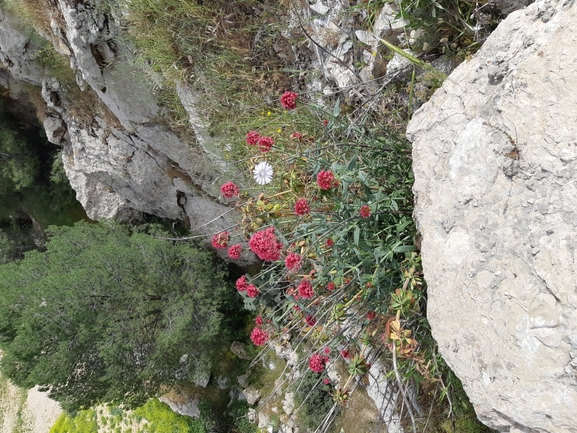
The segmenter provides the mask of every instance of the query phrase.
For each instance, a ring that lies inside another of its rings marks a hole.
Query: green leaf
[[[359,246],[360,237],[360,233],[361,231],[359,226],[355,226],[353,236],[354,241],[355,245]]]
[[[411,245],[401,245],[392,249],[396,253],[401,253],[415,251],[415,246]]]
[[[358,159],[358,155],[354,155],[350,160],[347,166],[347,171],[350,171],[354,169],[356,165]]]
[[[333,112],[333,117],[337,118],[340,113],[340,100],[338,97],[334,107]]]

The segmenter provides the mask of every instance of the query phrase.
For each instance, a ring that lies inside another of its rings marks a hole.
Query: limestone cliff
[[[226,181],[226,169],[217,152],[209,147],[203,126],[196,115],[195,97],[185,85],[179,85],[178,92],[194,123],[195,135],[186,140],[166,126],[145,65],[138,65],[131,57],[130,47],[113,42],[120,31],[120,20],[112,14],[75,1],[59,0],[50,8],[49,27],[52,33],[44,35],[61,55],[67,56],[76,81],[65,82],[46,66],[46,54],[52,48],[30,32],[29,25],[24,24],[7,9],[0,10],[0,62],[5,66],[0,75],[0,84],[9,90],[13,98],[23,97],[23,84],[41,87],[44,102],[39,109],[49,140],[62,146],[64,167],[79,201],[92,219],[113,218],[128,221],[144,213],[185,222],[192,230],[208,236],[236,225],[238,216],[227,204],[220,201],[219,186]],[[249,264],[254,259],[243,257],[239,264]]]
[[[577,196],[577,124],[571,115],[577,110],[577,56],[574,26],[577,15],[574,1],[537,1],[526,9],[511,14],[490,37],[475,57],[455,70],[434,97],[415,114],[407,130],[413,144],[416,204],[415,214],[423,236],[422,255],[425,276],[428,283],[428,317],[440,351],[461,380],[481,420],[498,431],[566,433],[577,433],[577,290],[577,224],[575,200]]]

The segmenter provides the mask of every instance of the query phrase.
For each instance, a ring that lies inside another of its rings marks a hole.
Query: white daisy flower
[[[269,163],[264,161],[257,164],[253,171],[255,181],[260,185],[264,185],[270,183],[272,179],[274,172],[272,167]]]

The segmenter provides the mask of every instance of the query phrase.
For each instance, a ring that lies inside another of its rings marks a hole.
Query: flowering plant
[[[255,181],[264,188],[259,196],[246,201],[242,231],[250,237],[249,247],[265,264],[257,275],[240,277],[236,287],[244,298],[246,308],[257,310],[261,319],[265,317],[272,321],[263,343],[262,331],[252,331],[251,340],[259,345],[294,332],[294,345],[307,353],[309,371],[319,374],[330,365],[328,353],[341,353],[334,360],[355,361],[354,373],[342,388],[334,391],[337,401],[346,401],[352,389],[352,383],[368,370],[371,357],[385,349],[426,371],[426,359],[419,355],[416,335],[408,334],[404,320],[418,316],[421,289],[420,262],[414,246],[415,227],[411,217],[412,209],[410,151],[407,142],[393,136],[383,137],[340,120],[338,104],[331,114],[324,112],[316,119],[331,118],[319,131],[320,121],[309,131],[300,123],[298,136],[286,124],[275,133],[269,118],[266,125],[247,133],[248,151],[253,152],[251,162],[262,157],[258,150],[263,139],[274,137],[274,146],[265,145],[267,160],[254,165]],[[394,299],[402,300],[402,292],[412,292],[414,303],[402,301],[403,317],[398,323],[390,321],[396,310]],[[294,101],[285,95],[281,103],[286,110]],[[284,112],[286,116],[306,112],[303,106],[303,110]],[[346,146],[332,141],[338,136]],[[403,335],[399,342],[390,336]]]
[[[249,241],[249,245],[251,249],[261,260],[270,261],[277,261],[280,257],[280,251],[282,250],[283,246],[274,233],[274,227],[269,227],[254,234]]]
[[[242,245],[240,244],[236,244],[231,246],[228,250],[228,256],[232,259],[238,259],[241,257],[242,249]]]
[[[230,181],[223,184],[220,189],[221,193],[225,198],[229,199],[233,197],[237,197],[239,194],[239,189],[237,185]]]
[[[287,91],[281,95],[280,100],[282,106],[286,109],[294,109],[296,108],[296,104],[297,94],[291,91]]]
[[[214,248],[219,249],[226,248],[229,240],[229,233],[226,231],[224,231],[214,235],[212,239],[212,245]]]

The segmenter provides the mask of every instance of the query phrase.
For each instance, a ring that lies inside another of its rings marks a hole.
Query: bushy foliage
[[[121,424],[132,425],[136,424],[139,432],[144,433],[207,433],[203,421],[178,414],[172,411],[168,405],[156,399],[151,399],[142,406],[132,412],[124,411],[117,406],[107,406],[103,408],[82,410],[75,414],[62,413],[50,430],[50,433],[96,433],[105,427],[113,431],[117,429],[124,431],[120,426]],[[100,416],[97,411],[101,411]]]
[[[90,409],[81,411],[74,416],[67,415],[66,413],[62,413],[50,430],[50,433],[98,433],[99,430],[97,420],[96,410]]]
[[[5,124],[0,126],[0,195],[5,195],[12,192],[19,191],[31,186],[34,182],[38,170],[39,162],[38,157],[22,139],[12,130],[7,128]]]
[[[148,401],[145,405],[135,410],[133,416],[142,418],[149,421],[140,428],[143,433],[206,433],[207,431],[202,420],[180,415],[172,411],[168,405],[159,401],[156,398]]]
[[[161,385],[168,385],[178,380],[192,381],[209,372],[215,347],[227,341],[230,322],[235,316],[230,309],[233,304],[232,292],[225,282],[226,271],[208,253],[191,244],[175,244],[153,238],[143,233],[132,233],[117,224],[98,224],[78,223],[72,227],[52,227],[46,252],[29,251],[23,261],[0,266],[0,346],[5,353],[0,364],[3,373],[18,385],[28,388],[37,385],[49,390],[51,397],[59,401],[67,411],[85,408],[99,402],[122,402],[129,405],[141,404],[156,393]]]
[[[298,413],[300,421],[306,428],[314,430],[323,423],[323,421],[332,408],[334,403],[331,393],[331,387],[323,382],[323,375],[309,371],[305,374],[303,378],[299,383],[295,393],[295,402],[300,408]]]
[[[244,149],[250,169],[266,162],[274,174],[264,180],[255,174],[258,196],[252,199],[251,188],[240,189],[238,197],[231,198],[243,212],[242,233],[250,238],[249,247],[266,262],[258,273],[241,276],[236,285],[247,307],[258,314],[251,338],[255,345],[289,341],[300,354],[300,367],[308,373],[298,386],[302,407],[296,411],[310,427],[318,428],[333,403],[345,403],[376,360],[392,364],[400,388],[424,382],[433,383],[443,376],[422,307],[425,300],[421,267],[415,239],[416,227],[411,216],[413,208],[410,143],[379,125],[371,125],[363,119],[354,119],[342,113],[338,100],[331,110],[307,104],[297,99],[295,107],[285,111],[271,107],[262,124],[247,131]],[[332,364],[345,361],[348,373],[338,385],[316,381],[317,388],[310,386],[311,375],[321,376]],[[252,142],[257,135],[272,137],[275,144],[265,152]],[[318,406],[326,403],[327,410],[319,415]],[[319,394],[321,389],[330,387],[332,392]],[[237,235],[234,230],[229,240],[233,244]],[[327,431],[329,424],[325,423],[318,431]]]
[[[398,0],[399,12],[398,17],[408,22],[407,27],[415,30],[419,29],[422,33],[422,37],[417,42],[417,48],[427,51],[437,51],[462,55],[468,55],[478,50],[486,38],[497,26],[501,18],[497,8],[493,3],[464,2],[457,0]]]

